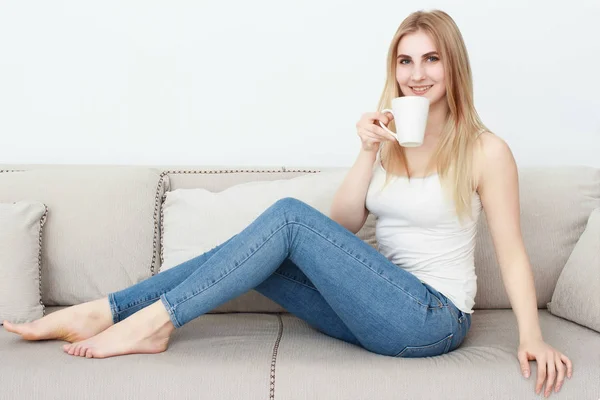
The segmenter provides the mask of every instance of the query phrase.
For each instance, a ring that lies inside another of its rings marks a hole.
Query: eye
[[[431,62],[439,61],[439,58],[436,56],[430,56],[426,59]]]
[[[408,65],[406,64],[410,63],[411,60],[407,59],[401,59],[399,62],[399,64],[404,65]]]

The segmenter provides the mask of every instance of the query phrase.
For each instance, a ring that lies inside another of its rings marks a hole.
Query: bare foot
[[[163,352],[167,349],[170,336],[175,329],[163,304],[160,300],[137,312],[126,319],[112,326],[95,336],[86,340],[63,346],[63,350],[71,355],[89,358],[104,358],[128,354],[150,354]]]
[[[93,336],[104,330],[113,324],[112,315],[107,297],[96,300],[72,306],[59,311],[54,312],[30,323],[14,324],[7,321],[3,321],[4,327],[7,331],[21,335],[23,339],[30,340],[40,340],[57,339],[72,342],[84,340]]]

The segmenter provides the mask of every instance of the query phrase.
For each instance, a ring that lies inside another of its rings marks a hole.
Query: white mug
[[[417,147],[422,145],[423,143],[429,108],[429,100],[421,96],[404,96],[392,99],[392,109],[384,109],[381,113],[389,112],[393,114],[397,133],[391,131],[380,121],[378,121],[381,127],[395,137],[401,146],[408,147]]]

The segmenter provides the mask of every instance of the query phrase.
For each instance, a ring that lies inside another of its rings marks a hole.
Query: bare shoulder
[[[516,168],[515,161],[511,150],[505,140],[498,136],[490,132],[486,131],[479,136],[474,150],[474,171],[476,182],[477,189],[486,180],[485,177],[490,175],[491,172],[496,171],[500,172],[503,171],[509,172]]]

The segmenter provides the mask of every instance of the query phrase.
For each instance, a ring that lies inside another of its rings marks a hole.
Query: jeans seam
[[[305,287],[313,290],[318,292],[318,290],[311,286],[307,285],[306,284],[295,279],[282,274],[277,272],[273,273],[283,278],[284,279],[294,282]]]

